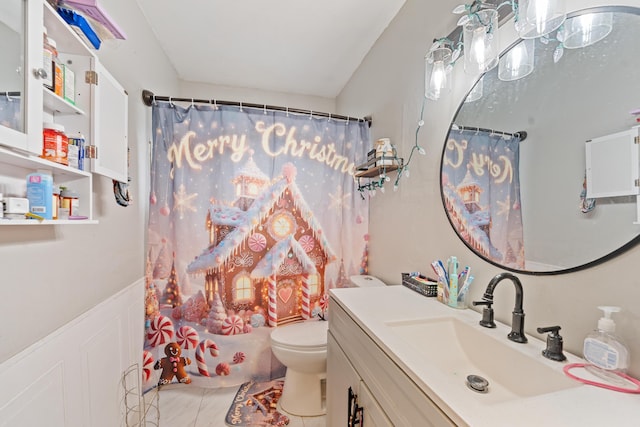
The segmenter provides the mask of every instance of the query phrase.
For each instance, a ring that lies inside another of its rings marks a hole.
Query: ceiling
[[[182,80],[187,81],[333,98],[337,96],[375,42],[401,8],[406,0],[269,0],[180,0],[136,0],[165,52]]]

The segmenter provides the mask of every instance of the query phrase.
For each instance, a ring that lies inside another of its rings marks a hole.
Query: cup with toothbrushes
[[[431,264],[434,271],[438,276],[439,281],[442,285],[442,291],[438,296],[438,300],[442,302],[450,307],[458,309],[464,309],[468,308],[468,290],[474,278],[471,274],[471,269],[467,266],[459,272],[459,265],[457,257],[451,256],[447,261],[447,267],[445,268],[444,263],[438,259]]]

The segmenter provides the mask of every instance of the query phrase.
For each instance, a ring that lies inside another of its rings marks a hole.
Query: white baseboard
[[[126,288],[0,365],[0,376],[3,380],[3,385],[0,389],[0,427],[39,427],[44,425],[54,427],[112,427],[122,425],[124,408],[122,402],[124,392],[121,382],[122,373],[133,363],[141,363],[144,328],[144,280],[140,279]]]

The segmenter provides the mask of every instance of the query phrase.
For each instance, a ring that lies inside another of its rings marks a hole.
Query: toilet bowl
[[[289,325],[277,327],[271,332],[271,346],[273,354],[286,368],[283,393],[278,402],[280,409],[290,414],[298,416],[318,416],[326,413],[324,382],[326,376],[327,340],[328,322],[314,319]],[[350,277],[352,287],[363,287],[386,286],[383,282],[372,276],[359,275]]]

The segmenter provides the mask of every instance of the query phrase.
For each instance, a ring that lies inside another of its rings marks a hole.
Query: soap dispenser
[[[585,338],[583,351],[584,357],[589,363],[586,367],[587,370],[603,379],[617,383],[620,382],[620,373],[625,373],[629,365],[629,352],[627,348],[615,334],[615,322],[611,317],[612,313],[620,312],[620,307],[604,306],[597,307],[604,312],[604,317],[600,318],[598,322],[597,329],[592,332]]]

